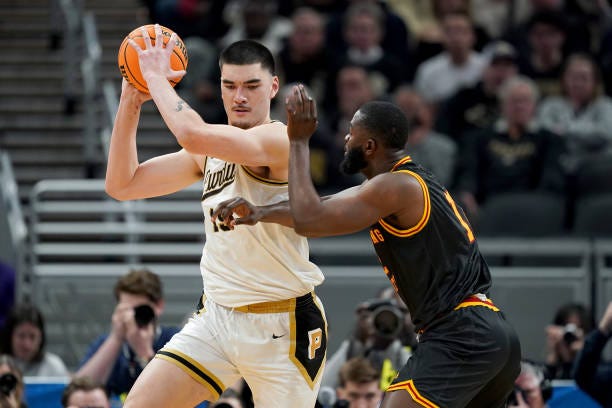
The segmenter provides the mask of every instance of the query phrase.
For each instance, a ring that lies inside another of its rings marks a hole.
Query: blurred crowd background
[[[8,39],[5,63],[0,67],[0,152],[14,164],[15,187],[2,181],[0,217],[0,397],[10,401],[11,406],[60,406],[60,399],[36,404],[33,394],[24,393],[23,377],[76,377],[64,391],[67,405],[73,392],[103,393],[106,403],[118,405],[142,368],[135,356],[122,350],[108,361],[118,365],[104,375],[84,368],[105,339],[104,330],[69,334],[57,331],[62,312],[66,320],[74,315],[65,303],[55,309],[44,309],[55,300],[43,287],[38,297],[23,290],[44,275],[35,269],[62,260],[71,252],[36,252],[35,241],[54,236],[54,243],[88,240],[94,232],[40,228],[30,221],[39,215],[32,204],[42,191],[63,195],[63,187],[46,190],[38,184],[43,179],[99,179],[104,176],[104,122],[113,115],[120,75],[116,65],[116,51],[124,36],[140,24],[158,23],[177,32],[186,43],[190,65],[177,91],[208,123],[226,123],[220,96],[218,57],[221,48],[239,39],[258,39],[274,53],[282,88],[273,104],[272,118],[285,121],[283,94],[297,82],[305,84],[318,103],[319,125],[311,143],[312,178],[322,194],[361,183],[360,176],[343,176],[339,168],[349,123],[359,106],[373,99],[395,102],[412,122],[406,149],[415,161],[429,169],[460,201],[479,237],[612,238],[612,8],[608,0],[0,0],[0,33]],[[353,295],[365,294],[365,286],[371,291],[353,305],[333,274],[327,285],[331,315],[342,313],[343,321],[335,320],[320,402],[324,406],[376,407],[380,394],[417,345],[406,307],[382,285],[363,284]],[[529,334],[546,345],[525,362],[511,406],[543,407],[553,396],[551,381],[574,381],[604,406],[612,406],[612,370],[607,364],[597,366],[610,331],[612,310],[603,314],[612,295],[591,285],[597,282],[595,268],[587,267],[586,287],[575,292],[589,295],[552,299],[555,295],[540,292],[549,310],[524,310],[517,315],[547,322]],[[98,307],[97,328],[110,328],[113,294],[118,301],[120,293],[110,289],[129,264],[114,254],[79,254],[81,275],[100,270],[104,263],[113,282],[102,289],[110,301]],[[178,148],[152,106],[146,106],[141,119],[143,159]],[[23,208],[28,246],[25,265],[18,265],[14,221],[15,201],[5,200],[12,191]],[[218,408],[249,406],[249,393],[243,383],[226,393]],[[162,297],[152,297],[137,285],[126,292],[142,296],[155,310],[154,318],[145,323],[158,327],[164,307],[154,307]],[[178,246],[195,237],[201,250],[199,227],[175,233]],[[72,181],[67,184],[75,204],[79,194],[91,194],[95,190]],[[168,306],[177,327],[190,310]],[[102,135],[92,150],[85,140],[90,126]],[[590,406],[594,400],[560,403],[562,396],[549,406]],[[93,289],[68,285],[68,300]],[[507,256],[487,257],[494,266],[512,266]],[[101,233],[100,247],[118,242],[108,231]],[[55,318],[48,342],[44,324],[45,314]],[[361,262],[357,248],[344,260],[351,266]],[[97,64],[89,66],[80,54],[97,55]],[[577,364],[577,356],[585,350],[596,355]],[[565,266],[559,246],[551,262]],[[609,270],[612,258],[603,256],[598,268]],[[521,297],[500,301],[520,309]],[[93,11],[98,33],[82,11]],[[75,338],[99,339],[86,348]],[[169,283],[164,269],[151,267]],[[325,266],[330,259],[313,249]],[[86,270],[91,258],[98,269]],[[347,335],[334,327],[350,327]],[[116,84],[101,89],[103,80]]]

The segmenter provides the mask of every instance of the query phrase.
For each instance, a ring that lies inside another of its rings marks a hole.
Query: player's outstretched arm
[[[212,218],[221,222],[232,229],[237,225],[254,225],[259,222],[275,223],[289,227],[293,227],[293,221],[289,209],[289,202],[285,201],[265,206],[256,206],[241,197],[236,197],[222,202],[213,210]]]

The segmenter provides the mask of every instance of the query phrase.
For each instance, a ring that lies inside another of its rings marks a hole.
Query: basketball
[[[153,24],[148,24],[135,29],[127,35],[121,44],[118,54],[118,64],[121,74],[126,80],[140,91],[144,93],[149,93],[146,82],[142,76],[140,69],[138,54],[127,41],[130,39],[134,40],[143,50],[146,46],[144,41],[142,29],[145,28],[148,33],[151,40],[151,44],[155,46],[155,29]],[[173,51],[170,60],[170,65],[173,70],[186,70],[188,61],[187,50],[182,40],[177,36]],[[164,45],[166,45],[174,31],[160,25],[163,37]],[[173,87],[179,82],[181,78],[169,80]]]

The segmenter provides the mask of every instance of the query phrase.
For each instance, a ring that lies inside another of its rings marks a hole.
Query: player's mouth
[[[237,107],[233,107],[232,110],[233,111],[240,114],[241,113],[245,113],[250,112],[250,108],[242,106],[235,106]]]

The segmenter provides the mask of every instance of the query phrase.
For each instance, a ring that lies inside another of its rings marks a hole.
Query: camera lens
[[[385,338],[393,338],[397,336],[401,330],[402,324],[402,317],[398,310],[391,307],[381,306],[374,311],[372,318],[373,325],[378,335]]]
[[[155,315],[154,311],[150,306],[146,304],[142,304],[134,308],[134,318],[137,324],[140,328],[145,327],[151,323],[155,319]]]
[[[569,323],[571,324],[568,324],[564,327],[563,340],[566,344],[570,345],[576,341],[578,340],[577,331],[577,327],[575,324]]]
[[[0,376],[0,393],[8,397],[15,389],[17,385],[17,379],[15,375],[11,373],[6,373]]]

